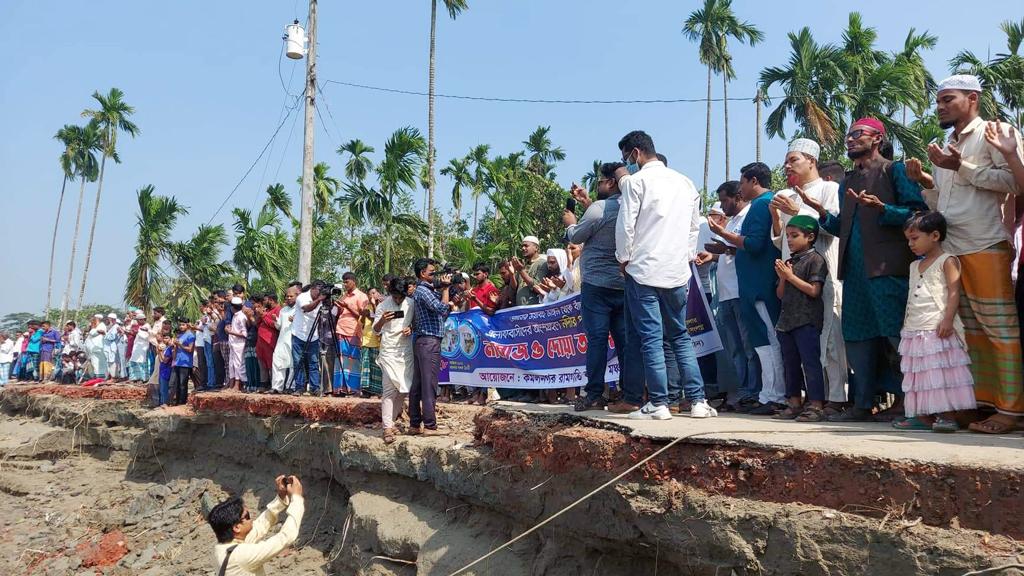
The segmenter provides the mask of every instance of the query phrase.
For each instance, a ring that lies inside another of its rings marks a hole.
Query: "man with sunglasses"
[[[297,476],[281,476],[275,479],[276,497],[259,517],[254,520],[241,498],[233,497],[215,506],[208,514],[208,522],[215,533],[218,542],[214,548],[214,558],[218,576],[261,576],[265,574],[263,566],[295,541],[298,535],[304,511],[303,487]],[[264,538],[276,522],[281,512],[287,512],[287,517],[278,533],[271,537]]]
[[[902,228],[907,219],[916,212],[926,210],[920,186],[909,178],[904,163],[891,161],[883,157],[881,151],[886,141],[886,129],[877,118],[862,118],[853,123],[845,138],[847,154],[854,164],[839,187],[842,197],[839,214],[832,214],[820,203],[799,188],[795,189],[803,203],[817,211],[822,229],[839,239],[838,279],[842,282],[842,302],[845,310],[857,312],[843,315],[842,328],[848,364],[853,373],[850,379],[850,395],[855,405],[842,413],[828,417],[830,421],[863,421],[891,419],[902,415],[902,375],[899,364],[898,345],[907,301],[909,266],[914,257],[903,235]],[[876,416],[872,414],[875,396],[886,392],[893,393],[897,399],[894,405]]]

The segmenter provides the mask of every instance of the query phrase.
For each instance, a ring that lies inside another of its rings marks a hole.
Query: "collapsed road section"
[[[285,472],[298,475],[306,488],[306,512],[295,549],[267,564],[267,574],[451,575],[565,508],[663,447],[669,438],[642,433],[606,419],[584,419],[567,414],[443,405],[441,417],[453,434],[446,437],[402,437],[390,446],[382,442],[377,401],[278,397],[221,393],[198,395],[189,407],[148,411],[130,389],[10,386],[2,393],[0,492],[3,532],[0,571],[5,574],[144,574],[211,574],[214,538],[202,512],[229,493],[241,494],[254,511],[273,497],[272,478]],[[1016,563],[1024,528],[1020,463],[984,457],[955,463],[906,458],[895,445],[893,459],[828,449],[824,433],[816,448],[702,435],[686,438],[539,529],[461,573],[483,575],[794,574],[951,575]]]

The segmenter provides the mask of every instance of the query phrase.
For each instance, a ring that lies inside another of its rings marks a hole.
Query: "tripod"
[[[334,317],[333,313],[334,303],[333,298],[330,297],[321,302],[306,340],[303,341],[302,356],[305,374],[305,385],[308,391],[310,380],[310,368],[306,358],[310,341],[309,337],[313,330],[320,330],[321,324],[326,310],[326,317],[331,323],[331,328],[333,331]],[[318,338],[317,342],[318,352],[318,366],[322,369],[326,365],[324,350],[321,344],[322,338],[318,331]],[[325,385],[321,377],[320,387],[318,392],[320,397],[324,396]],[[333,390],[333,369],[328,376],[328,381]]]

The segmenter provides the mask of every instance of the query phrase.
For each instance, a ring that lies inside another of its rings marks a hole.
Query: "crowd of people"
[[[820,144],[802,137],[791,142],[783,162],[788,188],[773,192],[771,169],[758,161],[742,167],[740,179],[717,187],[718,201],[702,215],[700,196],[690,179],[670,168],[646,132],[632,131],[618,142],[622,161],[601,165],[595,200],[575,184],[562,217],[566,230],[562,245],[545,251],[535,235],[522,238],[521,255],[499,264],[500,289],[484,262],[463,273],[424,257],[413,264],[411,276],[386,275],[364,293],[353,273],[344,273],[341,285],[291,282],[283,294],[249,294],[243,286],[212,292],[198,319],[166,319],[163,308],[94,317],[83,331],[70,321],[60,333],[48,322],[33,322],[16,338],[0,335],[0,378],[90,383],[106,379],[150,384],[154,405],[185,404],[191,380],[195,391],[227,389],[258,393],[381,397],[385,441],[394,442],[397,421],[408,402],[409,434],[438,434],[435,403],[462,400],[482,404],[493,398],[572,404],[576,411],[605,410],[637,419],[667,419],[684,411],[697,418],[715,417],[720,409],[806,422],[891,421],[896,429],[1001,433],[1015,429],[1024,413],[1024,371],[1020,336],[1021,287],[1014,288],[1019,261],[1020,217],[1012,199],[1024,189],[1022,146],[1013,128],[979,118],[980,82],[974,76],[956,75],[939,84],[936,110],[943,127],[954,129],[946,147],[929,146],[930,174],[916,157],[894,162],[884,122],[872,117],[854,121],[844,139],[852,170],[821,158]],[[585,385],[581,389],[527,390],[439,387],[440,349],[448,314],[477,307],[484,313],[554,301],[579,293],[587,341]],[[716,353],[698,358],[685,323],[692,262],[697,267],[698,285],[711,305],[735,384],[719,377]],[[621,367],[618,382],[605,383],[610,339]]]

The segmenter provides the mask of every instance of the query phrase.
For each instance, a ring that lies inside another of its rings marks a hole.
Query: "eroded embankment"
[[[547,418],[487,410],[447,409],[446,417],[452,426],[472,433],[445,438],[403,438],[389,447],[382,443],[370,400],[347,402],[333,414],[337,422],[310,422],[293,418],[306,413],[287,402],[218,395],[199,396],[194,414],[147,412],[132,401],[75,400],[7,391],[1,400],[8,414],[36,417],[75,433],[81,446],[128,453],[127,478],[168,482],[204,479],[229,492],[251,490],[263,497],[274,474],[297,473],[307,486],[307,510],[299,542],[322,553],[324,574],[450,574],[566,506],[659,447],[612,429],[587,428],[571,417]],[[1000,564],[1017,552],[1017,542],[993,533],[1019,535],[1020,504],[1012,501],[1021,479],[908,464],[721,445],[682,443],[621,482],[601,492],[466,574],[788,574],[959,575],[969,570]],[[987,528],[987,532],[946,527],[957,522]]]

